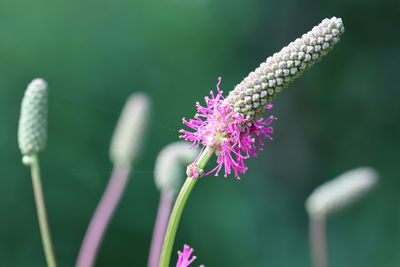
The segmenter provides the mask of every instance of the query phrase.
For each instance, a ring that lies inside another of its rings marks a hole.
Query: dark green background
[[[316,186],[348,169],[364,165],[375,167],[381,174],[379,186],[367,199],[329,219],[328,236],[331,266],[350,267],[400,266],[400,211],[399,164],[400,130],[399,25],[400,5],[398,1],[337,1],[185,0],[113,1],[1,0],[0,5],[0,249],[0,266],[45,266],[28,168],[21,164],[21,156],[17,146],[17,126],[20,104],[26,85],[35,77],[44,77],[50,84],[49,134],[48,147],[41,157],[44,189],[56,251],[61,267],[73,266],[86,226],[107,182],[112,167],[108,157],[108,148],[113,129],[126,98],[134,91],[145,91],[152,97],[153,111],[145,150],[132,175],[127,191],[105,238],[96,266],[145,266],[159,195],[154,185],[152,172],[156,155],[167,144],[177,140],[182,116],[191,117],[195,111],[194,103],[201,100],[216,85],[218,75],[223,77],[222,89],[227,92],[267,57],[307,31],[326,17],[338,16],[343,18],[346,31],[337,47],[325,58],[288,88],[276,100],[272,113],[280,119],[274,123],[274,140],[267,143],[259,158],[248,160],[249,172],[240,179],[209,176],[202,179],[193,192],[186,207],[175,245],[175,251],[186,242],[194,247],[198,262],[208,266],[310,266],[307,232],[307,217],[303,201]]]

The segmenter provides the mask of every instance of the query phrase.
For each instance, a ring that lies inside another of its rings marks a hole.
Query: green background
[[[350,267],[400,266],[400,219],[399,158],[400,136],[399,23],[400,5],[398,1],[341,1],[181,0],[115,1],[3,0],[0,4],[0,179],[0,266],[45,266],[28,168],[22,165],[17,143],[17,127],[20,104],[26,85],[35,77],[44,77],[50,84],[49,131],[48,147],[41,157],[44,189],[54,243],[60,266],[73,266],[87,225],[106,184],[112,167],[108,155],[108,148],[113,129],[126,98],[133,92],[142,91],[148,93],[152,99],[153,107],[145,150],[135,168],[122,202],[110,226],[99,254],[97,266],[145,266],[159,195],[153,183],[153,168],[156,155],[166,144],[178,140],[182,116],[191,117],[195,111],[194,103],[202,100],[215,85],[219,76],[223,77],[222,89],[228,92],[267,57],[307,31],[326,17],[342,17],[346,30],[341,41],[331,53],[283,92],[275,101],[275,107],[271,112],[279,118],[274,124],[274,140],[267,143],[258,158],[248,160],[249,171],[240,179],[209,176],[200,181],[191,196],[183,216],[175,245],[175,251],[187,243],[194,247],[198,265],[202,263],[208,266],[310,266],[308,239],[308,221],[303,202],[315,187],[348,169],[364,165],[375,167],[381,175],[380,184],[369,196],[351,208],[330,218],[328,225],[328,240],[331,266]]]

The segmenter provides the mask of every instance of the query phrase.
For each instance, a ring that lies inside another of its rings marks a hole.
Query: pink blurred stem
[[[115,166],[108,184],[102,197],[97,207],[89,225],[80,249],[79,255],[77,260],[76,267],[91,267],[94,265],[96,256],[102,240],[103,236],[124,191],[129,177],[130,168],[119,166]]]
[[[326,244],[326,229],[325,216],[315,217],[310,218],[310,235],[311,249],[313,264],[314,267],[328,267],[327,245]]]
[[[149,255],[147,267],[158,267],[165,233],[168,222],[170,215],[174,194],[172,191],[164,191],[166,192],[161,192],[159,205],[155,224],[153,232],[152,240]]]

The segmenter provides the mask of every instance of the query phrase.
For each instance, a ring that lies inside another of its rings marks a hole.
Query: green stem
[[[172,211],[166,231],[162,250],[161,254],[159,267],[168,267],[170,262],[171,255],[174,241],[181,216],[185,205],[190,194],[198,179],[188,177],[182,187],[177,198]],[[200,169],[204,169],[207,163],[211,157],[215,150],[207,146],[199,157],[195,166]]]
[[[31,158],[31,164],[30,162],[32,178],[34,194],[38,216],[40,229],[45,254],[48,267],[55,267],[57,266],[54,252],[51,240],[51,237],[47,218],[46,211],[41,182],[39,160],[37,154],[30,155]]]

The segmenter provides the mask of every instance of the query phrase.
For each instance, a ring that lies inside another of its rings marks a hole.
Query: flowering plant
[[[189,195],[199,177],[204,174],[203,170],[213,154],[217,155],[217,166],[205,174],[214,173],[218,175],[223,167],[225,176],[229,175],[232,171],[237,178],[247,170],[244,160],[252,156],[256,156],[256,151],[260,151],[263,143],[261,138],[272,139],[271,135],[273,131],[271,124],[276,118],[270,115],[266,120],[262,118],[265,109],[270,109],[272,100],[280,93],[282,89],[293,81],[330,51],[339,40],[339,36],[345,31],[341,18],[332,17],[324,20],[317,26],[270,57],[240,83],[224,98],[219,87],[221,78],[217,85],[217,94],[210,92],[211,97],[205,97],[206,106],[202,106],[196,102],[197,112],[192,120],[183,119],[183,123],[195,131],[180,130],[182,139],[192,141],[194,146],[203,145],[201,152],[193,164],[189,165],[187,172],[188,176],[178,196],[171,214],[164,241],[160,262],[160,267],[168,267],[174,240],[182,212]]]
[[[281,91],[331,50],[338,41],[344,30],[341,18],[332,17],[324,20],[308,32],[265,60],[225,97],[220,87],[222,78],[218,78],[216,91],[210,91],[210,96],[205,97],[205,104],[196,103],[197,112],[191,120],[183,119],[183,124],[192,130],[179,130],[182,139],[192,142],[191,147],[201,147],[198,157],[195,150],[188,151],[184,141],[169,145],[161,154],[156,164],[156,183],[161,193],[159,209],[149,258],[148,267],[168,267],[175,237],[184,206],[194,186],[201,176],[213,174],[217,177],[221,172],[226,177],[232,174],[239,179],[247,170],[246,160],[257,155],[263,148],[265,140],[272,140],[273,129],[272,124],[277,118],[271,114],[264,118],[262,113],[273,108],[272,101]],[[111,143],[110,156],[114,166],[109,182],[90,223],[81,247],[76,265],[78,267],[89,267],[94,265],[97,253],[103,236],[126,187],[131,170],[135,163],[145,136],[145,126],[148,120],[149,100],[145,94],[134,94],[128,101],[122,113]],[[24,163],[31,168],[33,185],[45,255],[49,267],[57,267],[56,259],[52,244],[41,185],[38,154],[44,150],[47,138],[47,104],[48,94],[47,83],[41,79],[35,79],[28,87],[22,102],[18,139]],[[317,227],[316,236],[321,236],[321,220],[328,214],[352,202],[359,196],[368,191],[375,183],[374,179],[357,178],[360,172],[352,172],[351,179],[339,179],[320,188],[309,200],[307,206],[311,219],[311,224]],[[196,259],[191,248],[184,244],[183,251],[179,251],[176,267],[189,267]],[[187,168],[187,178],[176,198],[176,195],[182,183],[177,173],[182,165],[193,161]],[[215,153],[217,164],[204,174],[204,168]],[[170,206],[177,197],[172,211]],[[323,258],[315,262],[325,262]]]

